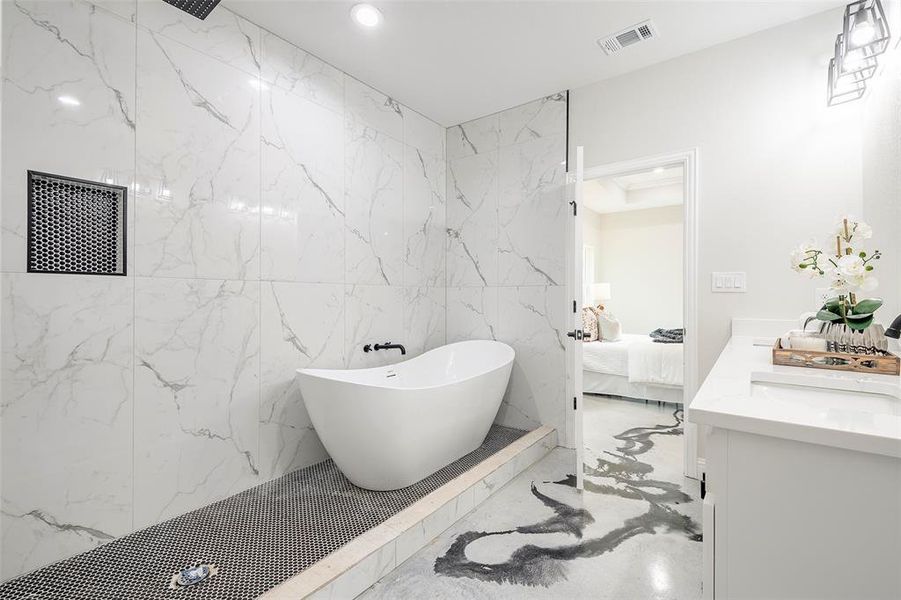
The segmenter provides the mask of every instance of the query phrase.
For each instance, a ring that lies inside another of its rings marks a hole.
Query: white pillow
[[[598,319],[599,336],[602,341],[617,341],[621,339],[622,331],[621,324],[613,315],[606,311],[598,311],[597,315]]]

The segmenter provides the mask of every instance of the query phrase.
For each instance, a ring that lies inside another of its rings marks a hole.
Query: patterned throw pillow
[[[587,342],[599,340],[599,329],[597,316],[593,308],[589,307],[582,308],[583,341]]]

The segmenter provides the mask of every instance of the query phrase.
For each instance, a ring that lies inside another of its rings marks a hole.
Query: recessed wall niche
[[[41,273],[107,275],[126,275],[126,214],[127,188],[28,170],[28,185],[27,271]]]

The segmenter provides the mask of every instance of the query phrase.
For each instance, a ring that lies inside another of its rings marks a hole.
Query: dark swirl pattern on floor
[[[488,582],[548,587],[566,577],[566,562],[579,558],[590,558],[611,552],[628,539],[644,534],[653,535],[658,531],[679,533],[696,542],[702,541],[699,524],[690,517],[680,513],[673,507],[693,499],[675,483],[651,478],[655,468],[637,458],[654,448],[654,436],[682,436],[682,409],[676,409],[672,414],[674,422],[670,424],[631,428],[612,437],[618,442],[615,452],[606,452],[610,459],[598,458],[595,465],[585,465],[585,492],[613,496],[645,503],[648,509],[641,515],[627,519],[622,525],[600,537],[583,539],[585,529],[596,520],[586,509],[571,506],[547,496],[533,481],[530,492],[537,500],[553,511],[554,515],[540,522],[501,531],[466,532],[458,536],[445,554],[437,558],[434,567],[436,574],[454,577],[466,577]],[[571,544],[551,547],[529,544],[520,547],[503,563],[487,564],[469,560],[466,555],[467,546],[480,539],[514,533],[523,534],[566,533],[579,540]],[[575,486],[575,475],[569,475],[562,480],[542,483],[546,485]]]

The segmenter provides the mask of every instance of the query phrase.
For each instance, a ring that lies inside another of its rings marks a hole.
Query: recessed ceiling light
[[[353,6],[351,10],[351,15],[355,22],[364,27],[371,28],[378,26],[382,20],[382,13],[375,7],[369,4],[361,3]]]
[[[663,167],[658,167],[653,170],[653,173],[658,174],[665,172]]]
[[[68,106],[80,106],[81,102],[76,98],[72,96],[64,95],[65,96],[60,96],[56,99],[62,104]]]

